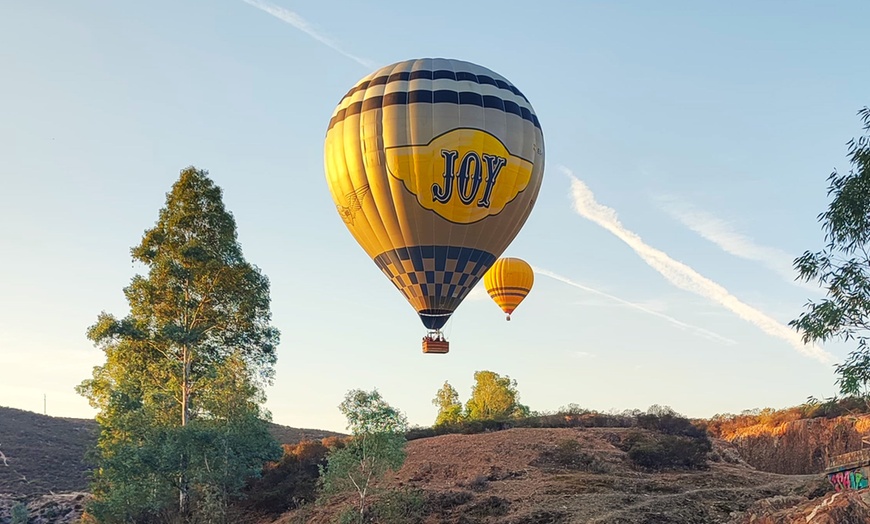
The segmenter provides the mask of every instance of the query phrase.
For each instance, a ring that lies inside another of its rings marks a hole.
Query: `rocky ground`
[[[80,517],[84,509],[84,504],[88,496],[85,492],[71,492],[69,493],[25,496],[6,494],[0,494],[0,523],[4,524],[12,521],[12,515],[14,508],[18,505],[25,505],[28,518],[27,524],[74,524]]]

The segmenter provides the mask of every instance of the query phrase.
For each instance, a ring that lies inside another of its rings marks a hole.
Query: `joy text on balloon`
[[[499,174],[507,163],[507,159],[503,157],[486,153],[480,154],[475,151],[467,151],[460,160],[458,150],[442,149],[441,154],[444,161],[443,180],[432,185],[432,200],[446,205],[455,194],[464,205],[471,205],[477,198],[476,206],[488,208],[491,202],[491,196]],[[477,199],[480,189],[483,184],[482,195]],[[484,167],[486,171],[486,177],[485,182],[483,175]]]

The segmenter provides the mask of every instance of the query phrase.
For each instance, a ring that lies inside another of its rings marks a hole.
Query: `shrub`
[[[637,416],[637,425],[640,427],[661,432],[670,435],[682,436],[699,439],[706,438],[706,427],[700,427],[693,424],[688,419],[672,414],[667,413],[662,415],[648,414],[642,414]]]
[[[466,514],[475,517],[503,516],[508,513],[510,502],[506,499],[495,496],[490,496],[472,505],[466,510]]]
[[[372,521],[381,524],[417,524],[422,523],[428,512],[426,497],[421,490],[411,489],[386,491],[368,508],[366,521]]]
[[[552,449],[542,451],[534,465],[553,468],[560,468],[587,471],[595,473],[605,473],[610,471],[609,465],[593,454],[585,452],[579,442],[573,439],[563,439]]]
[[[665,434],[656,435],[639,432],[634,432],[624,439],[620,445],[623,450],[627,452],[629,458],[634,465],[642,469],[657,471],[667,469],[702,469],[707,467],[707,454],[712,448],[709,438],[694,438]]]
[[[326,463],[326,455],[330,447],[339,448],[345,444],[343,440],[331,437],[322,441],[308,440],[294,444],[283,444],[284,454],[279,461],[266,464],[261,477],[250,482],[244,491],[246,498],[241,504],[243,510],[251,510],[270,515],[278,515],[288,510],[316,500],[316,483],[319,476],[319,466]]]
[[[439,492],[429,493],[427,502],[428,512],[445,515],[455,508],[465,504],[473,500],[474,496],[470,491],[448,491],[446,492]]]
[[[478,492],[484,491],[487,488],[489,480],[487,475],[479,475],[469,482],[467,486],[473,491]]]
[[[18,502],[12,507],[11,512],[11,517],[10,524],[27,524],[29,520],[29,514],[28,509],[26,505],[20,502]]]

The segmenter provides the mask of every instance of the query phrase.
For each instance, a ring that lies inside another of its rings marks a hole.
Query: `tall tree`
[[[99,467],[94,490],[102,501],[106,520],[130,518],[136,514],[162,511],[171,493],[175,492],[181,514],[188,513],[188,500],[192,489],[204,499],[217,488],[223,496],[241,486],[239,477],[258,471],[264,460],[280,457],[280,448],[268,435],[261,406],[264,399],[263,388],[273,379],[279,333],[271,324],[269,280],[244,258],[237,238],[235,220],[222,203],[222,192],[204,171],[192,167],[184,169],[168,194],[155,226],[145,232],[140,244],[131,249],[132,257],[148,267],[148,276],[136,275],[124,292],[131,312],[121,320],[103,311],[87,335],[107,355],[105,364],[94,369],[93,378],[84,381],[76,388],[99,412],[96,418],[101,427],[97,456]]]
[[[431,402],[440,408],[436,417],[435,426],[459,423],[463,417],[463,407],[457,391],[446,380],[444,384],[438,391],[435,398]]]
[[[405,415],[387,403],[377,390],[367,391],[356,389],[348,392],[339,407],[340,411],[347,417],[352,436],[345,446],[331,450],[327,456],[327,464],[325,468],[321,467],[321,482],[322,493],[327,496],[348,491],[356,491],[359,498],[358,513],[358,522],[363,523],[367,497],[371,492],[374,481],[383,478],[388,471],[398,470],[406,459],[405,447],[408,424]]]
[[[475,382],[471,397],[466,404],[466,415],[468,419],[475,420],[516,418],[528,415],[530,411],[528,407],[520,404],[516,381],[507,376],[503,377],[491,371],[476,371],[474,375]]]
[[[828,194],[832,199],[826,211],[818,215],[827,243],[822,250],[815,252],[807,251],[795,260],[795,267],[803,281],[818,280],[826,289],[826,297],[816,302],[807,302],[805,311],[789,324],[802,333],[804,342],[825,341],[837,338],[856,342],[856,347],[843,363],[835,365],[840,392],[845,395],[856,396],[869,400],[870,372],[870,349],[867,344],[870,333],[870,227],[870,136],[866,135],[847,142],[849,160],[852,166],[848,174],[841,174],[834,170],[829,176]],[[865,131],[870,131],[870,108],[865,107],[858,112]]]

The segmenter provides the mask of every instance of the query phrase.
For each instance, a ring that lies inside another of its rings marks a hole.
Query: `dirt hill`
[[[94,420],[51,417],[16,409],[0,407],[0,451],[5,455],[5,461],[0,456],[0,492],[21,495],[32,495],[62,492],[83,491],[87,488],[87,468],[83,462],[85,451],[93,447],[96,441],[98,427]]]
[[[98,426],[93,419],[59,418],[6,407],[0,407],[0,454],[0,494],[19,496],[49,495],[53,493],[86,491],[88,486],[87,474],[89,466],[83,461],[86,451],[94,447],[98,434]],[[338,433],[322,430],[286,427],[276,424],[269,424],[270,432],[280,443],[295,443],[303,440],[320,439],[330,436],[344,436]]]
[[[393,512],[404,503],[410,509],[395,522],[426,524],[469,524],[482,523],[529,524],[565,523],[614,524],[715,523],[736,522],[749,517],[748,511],[761,501],[779,497],[793,506],[815,500],[832,490],[821,475],[784,475],[756,470],[741,460],[732,444],[715,440],[709,470],[652,472],[638,471],[618,445],[634,430],[626,428],[580,428],[546,429],[516,428],[503,431],[474,435],[446,435],[412,441],[407,444],[408,457],[402,469],[382,487],[392,491]],[[308,523],[313,524],[331,522],[353,499],[349,498],[321,506],[290,512],[272,524]]]
[[[623,449],[632,432],[654,433],[649,430],[621,427],[516,428],[471,435],[450,434],[408,441],[404,467],[382,485],[387,494],[371,498],[375,506],[391,510],[391,517],[372,521],[411,524],[559,524],[580,523],[607,524],[725,523],[742,524],[843,524],[870,522],[870,490],[836,494],[820,470],[825,457],[857,446],[868,422],[853,418],[794,421],[772,430],[755,427],[729,440],[714,439],[707,469],[650,471],[641,470]],[[96,440],[97,426],[93,420],[59,418],[0,407],[0,448],[7,460],[0,459],[0,522],[8,522],[13,505],[27,503],[33,523],[73,523],[87,497],[87,466],[81,459]],[[352,496],[320,505],[311,505],[270,520],[268,524],[329,523],[354,502]],[[290,443],[339,435],[332,432],[271,425],[271,430],[280,442]]]

